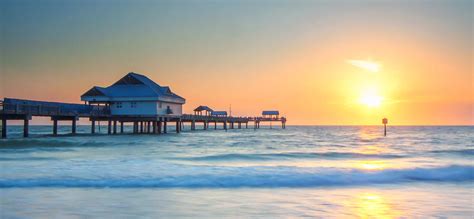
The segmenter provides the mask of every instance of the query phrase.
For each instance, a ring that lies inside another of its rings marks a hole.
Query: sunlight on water
[[[358,161],[357,164],[357,168],[363,169],[366,170],[379,170],[386,169],[388,166],[388,164],[381,160],[364,160],[362,161]]]
[[[356,207],[356,211],[355,215],[360,218],[382,218],[380,219],[396,218],[401,214],[394,210],[390,203],[386,199],[386,198],[378,194],[374,193],[362,193],[357,196],[356,200],[354,200]]]

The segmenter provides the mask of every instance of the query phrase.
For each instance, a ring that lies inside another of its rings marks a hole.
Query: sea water
[[[318,126],[289,126],[285,129],[264,127],[260,129],[207,130],[185,131],[179,134],[170,133],[165,135],[106,135],[102,126],[101,134],[51,137],[51,126],[31,126],[31,138],[22,139],[22,126],[11,126],[8,131],[10,139],[0,140],[0,218],[168,218],[172,217],[213,218],[277,218],[300,217],[346,218],[351,217],[380,218],[447,217],[472,218],[474,214],[474,127],[389,127],[388,135],[384,138],[382,128],[375,126],[322,127]],[[90,126],[78,126],[78,133],[90,132]],[[67,133],[70,127],[62,126],[60,132]]]

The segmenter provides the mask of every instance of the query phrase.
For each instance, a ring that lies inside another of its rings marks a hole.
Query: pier
[[[204,130],[212,129],[217,130],[220,123],[223,130],[233,129],[247,128],[250,122],[255,130],[260,128],[260,123],[269,122],[272,129],[272,122],[280,122],[283,130],[286,126],[286,117],[279,117],[279,112],[275,110],[262,112],[262,116],[252,117],[238,117],[228,116],[226,111],[215,111],[206,106],[200,106],[195,109],[193,114],[183,114],[182,107],[186,102],[184,98],[171,91],[170,86],[161,86],[146,76],[138,73],[130,72],[108,87],[94,86],[81,95],[82,104],[28,100],[24,99],[4,98],[0,103],[0,118],[2,122],[2,138],[7,138],[8,120],[23,120],[23,137],[29,137],[29,121],[34,117],[50,117],[52,122],[52,136],[58,135],[58,121],[71,121],[71,135],[76,134],[77,121],[81,118],[87,118],[91,123],[91,134],[96,134],[96,123],[107,122],[107,134],[112,135],[124,133],[124,125],[133,125],[132,134],[166,134],[170,125],[175,126],[175,132],[180,133],[185,125],[189,125],[192,131],[196,130],[196,125],[201,123]]]
[[[107,125],[107,134],[111,135],[120,134],[124,134],[124,125],[132,125],[132,134],[165,134],[169,132],[168,128],[170,125],[175,127],[174,131],[179,134],[187,125],[191,131],[197,130],[197,125],[201,125],[201,130],[208,130],[248,129],[250,124],[250,128],[259,129],[261,123],[269,123],[272,129],[272,123],[281,123],[281,128],[286,128],[286,117],[279,117],[277,111],[263,111],[262,116],[246,117],[238,117],[223,115],[215,115],[208,113],[204,115],[200,114],[162,115],[112,115],[109,105],[102,105],[78,104],[28,100],[21,99],[5,98],[0,104],[0,118],[2,121],[2,138],[7,138],[8,120],[23,120],[23,137],[29,137],[29,121],[34,117],[50,117],[52,122],[52,136],[58,136],[58,121],[71,121],[71,135],[76,134],[77,121],[81,118],[87,118],[91,123],[91,134],[96,134],[96,126],[98,122],[105,122]]]

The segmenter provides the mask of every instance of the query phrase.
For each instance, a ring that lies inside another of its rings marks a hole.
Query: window
[[[159,108],[162,108],[162,102],[159,102]]]
[[[170,107],[171,106],[167,106],[167,108],[166,113],[169,114],[173,114],[173,112]]]
[[[122,102],[117,102],[115,103],[116,107],[117,108],[122,108]]]
[[[131,102],[130,105],[131,108],[136,108],[137,103],[135,102]]]

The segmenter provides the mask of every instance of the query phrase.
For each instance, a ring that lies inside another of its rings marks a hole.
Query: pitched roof
[[[136,98],[138,101],[141,98],[153,98],[165,100],[172,102],[184,103],[185,99],[176,94],[172,92],[170,88],[166,86],[161,86],[156,83],[147,77],[143,75],[131,72],[130,72],[115,83],[108,87],[100,87],[96,86],[92,88],[81,96],[81,99],[87,100],[89,96],[90,97],[95,97],[99,96],[113,98]]]
[[[212,112],[213,110],[207,106],[202,106],[202,105],[193,110],[196,111],[208,111]]]

